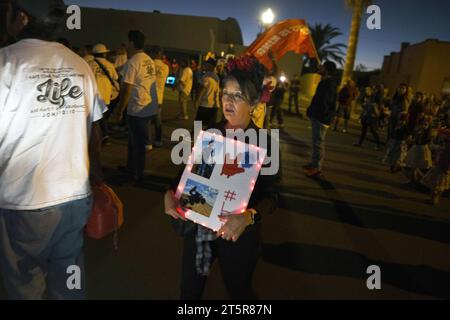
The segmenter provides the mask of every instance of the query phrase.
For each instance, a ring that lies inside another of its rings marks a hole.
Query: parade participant
[[[216,123],[217,113],[218,108],[219,110],[220,104],[219,98],[220,92],[220,87],[219,83],[220,79],[215,71],[216,64],[216,60],[214,58],[210,58],[203,63],[203,68],[205,73],[201,81],[201,88],[194,106],[198,107],[195,121],[201,121],[203,126],[210,127]]]
[[[312,130],[312,156],[311,163],[304,166],[303,167],[305,174],[309,177],[314,177],[320,175],[322,172],[322,167],[325,154],[325,140],[327,131],[335,115],[336,107],[337,89],[338,83],[335,77],[336,69],[336,64],[330,61],[326,61],[319,69],[319,74],[323,77],[317,88],[316,92],[308,109],[307,114],[311,120]]]
[[[338,131],[339,121],[340,123],[340,118],[344,118],[344,129],[342,130],[343,134],[348,132],[348,123],[351,117],[352,105],[354,101],[359,94],[359,92],[354,81],[350,79],[345,86],[339,91],[338,98],[338,108],[333,131]]]
[[[10,14],[9,21],[14,21],[19,16],[27,21],[14,37],[21,41],[0,50],[0,267],[6,292],[11,299],[85,299],[83,251],[84,229],[91,210],[91,196],[89,171],[93,182],[102,182],[98,157],[100,140],[98,122],[106,108],[99,95],[94,75],[85,61],[63,45],[49,40],[64,24],[65,8],[63,1],[42,1],[26,0],[14,0],[10,2],[16,9],[17,17]],[[68,268],[75,265],[80,268],[81,288],[70,289],[67,284]]]
[[[437,153],[436,159],[433,166],[423,178],[422,177],[421,183],[430,189],[431,201],[434,205],[438,203],[443,192],[444,192],[450,188],[450,129],[440,129],[438,134],[444,142],[444,146],[440,147]]]
[[[120,101],[114,113],[115,117],[114,122],[121,122],[123,115],[123,111],[127,108],[127,123],[129,130],[127,165],[119,167],[119,170],[128,174],[138,186],[143,182],[145,165],[146,151],[146,147],[148,140],[149,126],[149,122],[157,107],[157,96],[152,97],[151,89],[154,85],[156,80],[154,61],[144,52],[145,40],[145,36],[141,31],[135,30],[131,30],[128,34],[128,50],[130,54],[130,58],[124,67],[122,73],[122,84],[121,88]]]
[[[273,212],[277,205],[281,172],[274,175],[260,175],[257,180],[246,211],[241,214],[233,214],[226,217],[222,216],[224,226],[216,233],[197,224],[192,234],[185,236],[182,260],[181,291],[181,299],[201,299],[207,278],[212,263],[217,257],[229,296],[233,299],[255,299],[256,295],[252,288],[252,278],[259,255],[261,220],[264,216]],[[252,110],[260,101],[263,90],[263,81],[265,73],[265,67],[252,57],[244,56],[231,61],[228,65],[228,76],[225,80],[222,100],[224,116],[226,120],[214,126],[225,135],[225,129],[238,130],[258,129],[252,121],[251,114]],[[177,178],[170,190],[165,193],[165,213],[176,219],[184,219],[179,202],[173,195],[178,183]],[[268,145],[268,152],[277,152]]]
[[[388,142],[385,156],[383,159],[383,163],[390,165],[390,169],[391,173],[399,172],[403,166],[407,151],[406,139],[408,138],[409,134],[407,126],[407,113],[400,113],[397,120],[395,121],[396,125],[394,129],[390,139]]]
[[[303,116],[300,111],[299,100],[300,82],[299,75],[295,74],[289,83],[289,105],[288,109],[289,113],[292,113],[292,106],[295,105],[295,109],[297,114],[299,117],[303,117]]]
[[[399,114],[406,112],[408,112],[409,104],[410,102],[408,94],[408,87],[405,83],[401,83],[397,89],[392,99],[390,106],[390,115],[389,120],[388,133],[387,138],[390,139],[394,131],[397,127],[397,121],[399,118]]]
[[[179,95],[180,113],[177,119],[185,120],[189,120],[188,111],[188,107],[189,99],[193,84],[193,73],[192,69],[188,66],[188,62],[185,58],[180,61],[180,75],[177,80],[177,84],[176,86],[178,90]]]
[[[158,46],[154,46],[152,49],[151,56],[155,64],[156,76],[156,85],[158,101],[158,110],[156,114],[152,116],[151,123],[153,123],[155,127],[155,140],[153,143],[154,146],[158,148],[162,146],[162,107],[164,100],[165,87],[167,79],[169,75],[169,66],[163,61],[164,53],[162,48]],[[148,136],[151,136],[150,132]]]
[[[430,119],[427,117],[422,115],[422,117],[417,120],[417,124],[412,134],[412,147],[408,151],[405,162],[406,172],[409,179],[408,183],[417,182],[422,178],[423,174],[422,170],[427,170],[431,167],[432,163],[431,151],[430,150],[429,145],[431,142],[431,134]]]
[[[105,45],[101,44],[94,45],[93,51],[94,59],[88,63],[95,76],[100,96],[103,100],[108,108],[108,110],[112,100],[114,100],[119,96],[120,87],[118,80],[119,77],[113,64],[106,59],[107,54],[110,52]],[[109,112],[108,111],[100,122],[103,138],[103,142],[106,143],[109,137],[109,132],[107,122]]]
[[[376,146],[376,150],[380,150],[380,141],[378,133],[378,126],[379,106],[376,102],[371,88],[368,87],[365,94],[364,101],[362,105],[363,110],[360,117],[361,126],[361,133],[360,138],[358,142],[354,144],[354,146],[361,147],[365,139],[368,130],[369,128],[375,140]]]

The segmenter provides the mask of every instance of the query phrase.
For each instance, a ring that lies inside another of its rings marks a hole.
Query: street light
[[[272,23],[274,19],[274,14],[270,7],[262,15],[262,22],[266,27]]]

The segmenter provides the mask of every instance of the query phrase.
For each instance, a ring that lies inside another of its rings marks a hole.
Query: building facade
[[[434,39],[428,39],[424,41],[416,44],[402,43],[400,52],[391,52],[391,54],[384,57],[382,69],[377,81],[384,83],[387,88],[389,88],[390,92],[394,92],[398,85],[403,82],[409,85],[416,91],[420,91],[424,93],[437,95],[446,94],[450,94],[450,42],[441,41]]]
[[[233,43],[237,51],[242,50],[243,44],[242,32],[236,19],[230,18],[223,20],[218,18],[182,15],[168,14],[157,12],[143,12],[81,7],[81,30],[65,30],[61,36],[70,40],[71,44],[76,47],[80,47],[89,44],[103,43],[113,49],[118,48],[123,43],[127,43],[127,34],[130,29],[140,29],[147,37],[147,45],[158,45],[169,51],[197,54],[212,51],[219,52],[224,51]]]

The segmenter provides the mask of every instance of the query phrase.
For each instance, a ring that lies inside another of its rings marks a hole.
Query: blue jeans
[[[311,167],[316,168],[320,170],[322,169],[323,160],[325,155],[325,140],[328,127],[323,124],[319,121],[313,118],[311,119],[312,129],[312,156]]]
[[[35,300],[47,298],[54,299],[85,299],[83,243],[84,239],[83,231],[91,210],[92,201],[89,197],[84,199],[73,201],[56,206],[38,210],[28,211],[21,211],[0,209],[0,267],[6,291],[10,299],[31,299]],[[67,274],[67,268],[74,265],[79,266],[81,273],[81,288],[70,290],[67,285],[69,278],[73,273]]]

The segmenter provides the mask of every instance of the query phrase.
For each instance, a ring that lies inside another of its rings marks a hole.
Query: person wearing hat
[[[195,105],[198,109],[197,110],[196,121],[201,121],[203,127],[210,127],[216,123],[217,114],[220,104],[219,99],[220,87],[219,83],[220,83],[219,77],[215,71],[216,65],[216,61],[213,57],[209,57],[204,63],[202,67],[205,73],[201,81],[201,88],[197,100],[195,101]]]
[[[0,50],[0,270],[8,297],[12,299],[81,299],[85,297],[83,254],[84,229],[92,207],[90,180],[101,184],[101,169],[98,159],[99,132],[97,124],[106,108],[98,92],[94,75],[83,59],[62,44],[50,40],[65,23],[65,6],[63,1],[10,0],[10,4],[15,10],[8,10],[8,22],[13,23],[20,19],[20,29],[8,28],[10,37],[17,42]],[[70,275],[66,272],[73,266],[77,267],[79,277],[73,287],[67,285]]]
[[[104,44],[96,44],[93,48],[93,59],[88,63],[94,74],[97,82],[97,86],[101,97],[109,109],[111,101],[117,99],[120,91],[120,86],[118,82],[118,75],[113,64],[106,59],[107,55],[110,51]],[[100,122],[103,136],[103,141],[106,142],[109,137],[107,123],[107,119],[109,115],[109,110]]]

